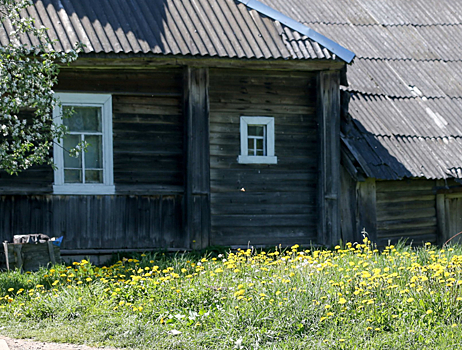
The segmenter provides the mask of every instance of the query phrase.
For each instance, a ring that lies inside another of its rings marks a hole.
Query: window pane
[[[250,138],[248,140],[248,149],[249,151],[254,149],[254,139]]]
[[[263,150],[257,150],[256,155],[259,156],[263,156],[264,154],[263,155]]]
[[[264,130],[265,126],[256,126],[256,136],[264,136]]]
[[[82,183],[82,171],[80,170],[73,170],[65,169],[64,172],[64,182],[67,183]]]
[[[88,183],[103,183],[103,171],[101,170],[86,170],[85,173],[85,182]]]
[[[85,168],[102,168],[102,136],[96,135],[85,135],[85,141],[89,144],[87,150],[85,154]]]
[[[102,132],[101,121],[101,107],[80,107],[64,106],[62,110],[68,110],[73,109],[73,113],[71,117],[63,119],[63,123],[68,127],[69,131],[75,131],[98,132]]]
[[[256,148],[262,150],[263,150],[263,139],[257,139],[256,142]]]
[[[69,154],[69,150],[76,147],[76,146],[80,141],[80,135],[67,135],[63,138],[64,156],[64,167],[67,168],[82,168],[81,159],[82,156],[80,151],[78,157],[71,157]]]
[[[264,136],[264,128],[267,126],[263,125],[249,125],[248,128],[248,136]]]

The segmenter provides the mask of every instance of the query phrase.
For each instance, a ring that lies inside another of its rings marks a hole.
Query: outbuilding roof
[[[348,69],[349,86],[343,90],[350,94],[349,115],[352,121],[344,126],[342,139],[344,148],[356,158],[366,176],[381,179],[400,179],[406,177],[422,177],[432,179],[461,178],[462,168],[462,2],[455,0],[438,1],[434,0],[380,0],[330,0],[316,1],[294,0],[261,0],[266,4],[307,25],[324,35],[335,38],[337,42],[356,53],[355,61]]]
[[[330,59],[343,58],[345,53],[349,54],[345,61],[350,62],[354,54],[335,43],[316,39],[326,39],[323,35],[313,36],[307,35],[291,26],[292,19],[287,23],[280,18],[276,19],[234,0],[34,0],[34,5],[28,9],[28,14],[36,19],[36,24],[49,28],[48,35],[55,41],[55,49],[69,51],[77,41],[85,44],[85,53],[109,53],[207,56],[214,57],[267,59]],[[0,28],[0,42],[6,45],[11,27],[7,20]],[[316,34],[313,30],[297,22],[301,28],[305,28]],[[24,44],[35,39],[24,38]],[[260,3],[255,0],[251,0],[253,5]]]

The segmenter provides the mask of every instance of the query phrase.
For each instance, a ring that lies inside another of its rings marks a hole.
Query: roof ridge
[[[318,21],[304,21],[300,23],[307,25],[314,24],[335,25],[342,26],[346,25],[350,26],[363,27],[373,26],[390,27],[403,27],[407,26],[420,27],[445,26],[462,26],[462,22],[446,23],[414,23],[410,22],[406,23],[366,23],[362,24],[349,22],[340,22]]]
[[[356,56],[357,59],[362,60],[383,61],[404,61],[425,62],[462,62],[462,59],[446,59],[432,58],[426,59],[404,58],[400,58],[380,57],[374,57],[360,56]]]
[[[257,0],[237,0],[237,1],[254,10],[298,32],[303,35],[305,35],[312,40],[323,46],[338,57],[350,64],[356,55],[351,51],[305,25],[286,15],[276,10],[269,6],[262,3]]]
[[[456,135],[434,136],[413,135],[405,134],[374,134],[369,132],[367,133],[377,137],[387,138],[391,139],[393,137],[398,138],[415,139],[419,139],[432,140],[432,139],[439,140],[452,138],[457,139],[462,139],[462,135]],[[366,134],[366,133],[359,130],[358,130],[361,135]]]
[[[429,100],[437,100],[441,99],[456,100],[462,100],[462,96],[425,96],[427,95],[419,96],[400,96],[388,95],[384,93],[382,94],[367,92],[362,91],[349,88],[344,88],[343,91],[346,91],[350,93],[364,96],[368,96],[385,97],[394,100],[403,100],[418,99],[422,99],[423,97]]]

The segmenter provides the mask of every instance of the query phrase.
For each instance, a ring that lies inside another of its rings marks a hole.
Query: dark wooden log
[[[336,244],[340,241],[341,237],[340,228],[340,220],[338,200],[340,193],[340,88],[339,84],[340,80],[340,73],[336,71],[327,72],[323,71],[318,73],[317,78],[317,109],[319,129],[319,171],[318,194],[319,219],[318,230],[318,242],[328,246]]]
[[[185,126],[185,227],[189,246],[195,249],[199,249],[204,248],[209,245],[210,229],[210,168],[209,125],[209,98],[208,94],[209,86],[209,73],[207,68],[186,67],[184,71],[184,104]]]

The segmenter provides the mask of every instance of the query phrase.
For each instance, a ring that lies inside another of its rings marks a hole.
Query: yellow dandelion
[[[340,298],[338,302],[338,303],[343,305],[344,304],[348,301],[344,298]]]

